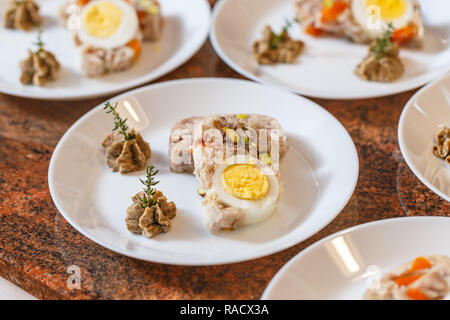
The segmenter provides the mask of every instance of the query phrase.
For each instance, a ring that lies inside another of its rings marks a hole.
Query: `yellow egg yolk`
[[[114,4],[106,1],[102,1],[90,7],[86,13],[84,21],[85,26],[87,31],[91,36],[103,38],[110,36],[115,33],[121,22],[122,18],[122,13],[120,9]]]
[[[267,176],[258,168],[251,164],[235,164],[226,168],[222,174],[222,185],[225,191],[237,198],[245,200],[257,200],[262,198],[269,192],[269,182]]]
[[[387,21],[399,18],[405,14],[407,10],[407,4],[406,0],[366,0],[366,6],[367,8],[371,6],[377,6],[380,10],[380,15],[381,19]]]

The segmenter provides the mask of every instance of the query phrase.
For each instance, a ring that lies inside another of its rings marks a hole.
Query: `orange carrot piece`
[[[83,6],[89,3],[92,0],[77,0],[78,5]],[[131,1],[130,0],[126,0],[124,1],[128,3],[131,4]]]
[[[310,24],[305,28],[305,32],[310,35],[316,37],[321,35],[323,31],[321,29],[317,28],[312,24]]]
[[[406,43],[412,39],[417,36],[418,30],[417,26],[412,24],[405,27],[398,29],[396,29],[393,33],[391,37],[391,40],[400,46]]]
[[[419,290],[417,289],[411,288],[407,291],[407,295],[410,299],[415,300],[429,300],[429,298],[423,293]]]
[[[77,1],[80,6],[83,6],[89,3],[91,1],[89,0],[79,0]]]
[[[149,14],[144,10],[138,10],[140,9],[136,10],[137,15],[139,20],[141,20],[147,16]]]
[[[136,10],[137,15],[140,27],[142,28],[144,27],[144,23],[143,22],[146,17],[147,17],[148,13],[145,11],[140,10]]]
[[[133,39],[127,43],[127,46],[133,49],[135,53],[135,57],[136,59],[140,56],[141,50],[141,44],[139,40],[137,39]]]
[[[348,8],[348,4],[344,1],[338,1],[329,7],[326,7],[322,9],[322,22],[330,22],[334,21],[338,18],[340,14]]]
[[[397,285],[402,286],[406,286],[414,282],[419,279],[423,275],[412,275],[410,276],[403,276],[399,277],[394,280],[397,284]]]
[[[415,271],[425,269],[432,267],[432,266],[431,262],[424,257],[417,257],[413,262],[411,266],[410,271]]]

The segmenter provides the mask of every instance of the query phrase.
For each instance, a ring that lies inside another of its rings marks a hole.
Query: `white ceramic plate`
[[[361,80],[354,73],[355,66],[368,54],[367,46],[355,44],[343,39],[327,38],[315,38],[305,34],[296,24],[290,31],[292,36],[305,41],[306,49],[295,64],[268,66],[260,66],[253,60],[251,48],[253,42],[261,37],[261,32],[265,25],[270,25],[276,30],[280,30],[286,18],[290,19],[294,18],[294,0],[222,0],[214,7],[212,29],[210,35],[210,39],[216,51],[223,61],[236,71],[249,78],[263,83],[276,85],[304,95],[324,98],[347,99],[378,97],[397,93],[416,88],[438,77],[450,69],[450,50],[449,46],[450,36],[450,2],[446,0],[420,1],[426,25],[425,47],[419,51],[405,49],[401,51],[406,70],[405,75],[394,83],[378,83]]]
[[[414,259],[419,256],[437,255],[438,254],[450,256],[450,235],[448,231],[450,227],[450,218],[442,217],[409,217],[382,220],[357,226],[337,233],[321,240],[303,251],[290,260],[274,277],[262,295],[262,299],[361,299],[370,284],[382,275],[396,267]]]
[[[410,168],[419,179],[429,188],[445,200],[450,201],[450,166],[443,160],[433,155],[432,150],[434,144],[436,144],[436,135],[441,131],[444,126],[450,127],[450,75],[446,75],[425,87],[416,93],[409,101],[402,112],[399,123],[398,134],[400,149],[405,160]]]
[[[26,86],[22,85],[19,80],[20,72],[18,65],[27,55],[27,51],[36,40],[37,31],[27,32],[0,28],[0,40],[2,44],[2,52],[0,56],[0,92],[18,96],[40,99],[76,100],[107,95],[137,86],[156,79],[180,66],[197,52],[206,40],[210,24],[210,6],[206,0],[192,0],[188,3],[184,0],[160,0],[165,23],[160,41],[156,42],[144,42],[141,56],[137,63],[124,72],[114,73],[98,78],[86,78],[81,73],[80,64],[81,58],[70,34],[59,21],[58,10],[65,1],[57,0],[40,0],[36,1],[41,7],[40,11],[45,18],[43,40],[47,48],[55,54],[62,66],[60,77],[57,81],[49,83],[42,87],[30,85]],[[0,11],[11,0],[0,0]]]
[[[136,109],[139,118],[147,118],[140,130],[145,140],[149,141],[152,149],[151,163],[160,170],[158,188],[177,205],[178,211],[171,231],[151,239],[131,234],[126,228],[124,220],[127,207],[131,204],[130,198],[143,188],[138,178],[143,177],[144,171],[126,175],[111,172],[106,166],[101,141],[111,130],[113,125],[111,115],[106,115],[101,105],[92,110],[75,123],[58,143],[51,160],[49,170],[49,186],[53,200],[62,214],[73,226],[90,239],[114,251],[140,259],[171,264],[196,265],[222,264],[243,261],[267,255],[287,248],[309,237],[324,227],[342,210],[353,192],[358,176],[358,157],[352,140],[340,123],[326,111],[311,101],[279,89],[266,87],[249,81],[224,79],[206,78],[166,82],[138,89],[113,99],[138,99],[142,105],[142,110]],[[287,133],[290,140],[291,147],[280,166],[284,191],[276,213],[265,222],[231,232],[226,232],[215,235],[208,232],[204,224],[205,212],[196,191],[199,185],[197,179],[191,174],[170,173],[168,155],[168,142],[171,128],[176,121],[185,117],[221,113],[259,113],[275,117]]]

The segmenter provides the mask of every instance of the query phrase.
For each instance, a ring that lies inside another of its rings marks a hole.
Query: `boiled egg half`
[[[229,205],[240,209],[245,215],[243,223],[247,225],[261,222],[272,216],[276,208],[280,195],[280,184],[278,178],[270,167],[263,162],[257,159],[252,159],[242,163],[238,163],[229,160],[224,164],[216,164],[213,176],[211,189],[207,192],[213,192],[215,198]]]
[[[117,48],[126,44],[137,37],[139,27],[138,18],[135,9],[129,4],[122,0],[98,0],[91,1],[82,7],[80,18],[80,27],[78,35],[81,42],[97,47],[108,49]]]
[[[414,11],[414,7],[411,0],[353,0],[351,6],[353,16],[360,26],[369,34],[375,38],[381,36],[385,31],[389,23],[393,24],[394,29],[399,29],[405,27],[411,20]]]

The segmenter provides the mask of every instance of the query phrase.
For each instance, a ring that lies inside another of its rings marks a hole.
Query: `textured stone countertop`
[[[334,115],[347,129],[354,141],[359,155],[360,175],[354,194],[341,214],[323,230],[309,239],[289,249],[270,256],[247,262],[221,266],[199,267],[174,266],[145,262],[123,256],[106,249],[87,239],[68,224],[55,207],[50,196],[47,181],[48,166],[52,152],[61,136],[78,118],[108,97],[92,100],[72,102],[36,101],[0,94],[0,274],[38,298],[53,299],[256,299],[260,297],[265,287],[281,266],[301,250],[322,238],[340,230],[366,222],[393,217],[427,215],[450,215],[450,205],[430,191],[418,180],[407,166],[400,152],[397,137],[397,125],[402,108],[415,91],[383,98],[362,100],[340,101],[313,99]],[[184,65],[157,81],[194,77],[225,77],[242,78],[223,63],[214,53],[210,44],[206,43],[200,51]],[[81,289],[68,289],[67,284],[68,275],[67,268],[72,265],[80,266],[82,278]]]

